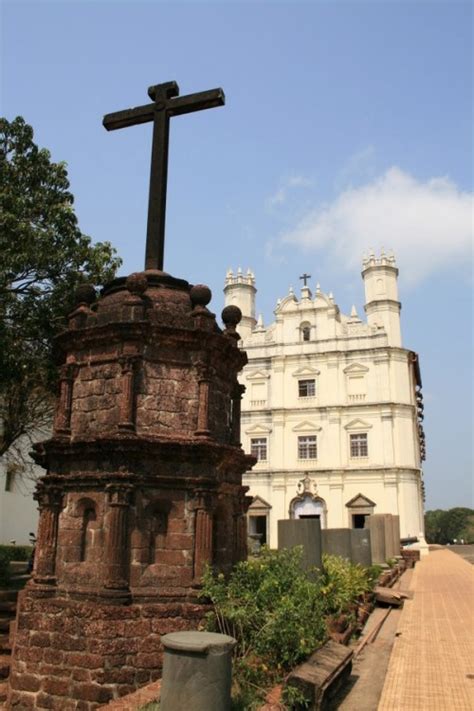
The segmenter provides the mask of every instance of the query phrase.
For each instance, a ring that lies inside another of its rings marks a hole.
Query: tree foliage
[[[53,338],[64,325],[64,316],[71,307],[74,291],[78,284],[85,281],[98,285],[112,279],[120,262],[109,242],[92,244],[91,239],[80,231],[74,209],[65,162],[53,163],[47,149],[41,149],[33,142],[33,130],[20,116],[11,122],[0,118],[0,343],[0,423],[4,426],[0,438],[0,456],[22,436],[30,434],[50,421],[52,410],[52,396],[56,383],[56,370],[52,359]]]
[[[463,539],[465,543],[470,543],[474,542],[474,510],[469,508],[461,507],[456,507],[449,510],[443,510],[439,509],[425,512],[425,529],[426,539],[428,543],[433,543],[442,545]]]

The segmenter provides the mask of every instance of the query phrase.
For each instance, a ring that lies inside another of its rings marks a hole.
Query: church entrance
[[[320,519],[321,523],[321,528],[325,528],[326,522],[326,509],[325,502],[321,499],[310,496],[306,496],[303,498],[298,498],[292,502],[291,518],[305,518]]]

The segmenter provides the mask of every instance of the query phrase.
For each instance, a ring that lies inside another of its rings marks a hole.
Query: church
[[[241,436],[244,449],[256,457],[256,466],[243,477],[253,499],[248,512],[249,535],[273,547],[277,547],[277,521],[286,518],[319,517],[323,528],[363,528],[370,514],[387,513],[400,516],[401,538],[418,536],[423,530],[423,482],[422,463],[425,457],[422,387],[418,355],[402,346],[398,289],[398,270],[394,256],[383,253],[378,258],[372,253],[363,262],[362,276],[365,293],[365,320],[361,319],[353,306],[350,316],[342,314],[331,293],[324,294],[317,284],[314,293],[307,282],[310,277],[305,274],[299,297],[292,290],[277,302],[274,323],[265,327],[261,317],[256,319],[256,281],[252,271],[227,271],[224,288],[225,304],[239,306],[243,315],[239,328],[242,345],[249,360],[239,377],[245,387],[241,407]]]

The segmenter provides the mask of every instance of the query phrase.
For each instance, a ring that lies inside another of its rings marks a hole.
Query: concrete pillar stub
[[[231,704],[232,661],[231,656],[236,640],[229,636],[215,633],[190,631],[192,632],[178,632],[165,635],[161,638],[164,647],[163,676],[160,703],[160,708],[165,711],[227,711]]]

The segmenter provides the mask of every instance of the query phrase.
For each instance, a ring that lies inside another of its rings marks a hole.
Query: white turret
[[[242,313],[242,319],[238,326],[238,331],[242,339],[247,338],[257,324],[255,317],[255,299],[256,291],[254,275],[249,268],[246,274],[243,274],[240,266],[235,276],[231,268],[228,270],[225,281],[224,293],[225,297],[225,306],[232,305],[238,306]]]
[[[401,305],[398,299],[398,286],[397,282],[398,272],[393,254],[387,256],[382,248],[380,259],[374,256],[373,250],[363,261],[362,277],[364,281],[365,293],[365,309],[368,324],[372,326],[383,326],[387,334],[389,346],[401,347],[402,343],[401,339],[400,316]]]

